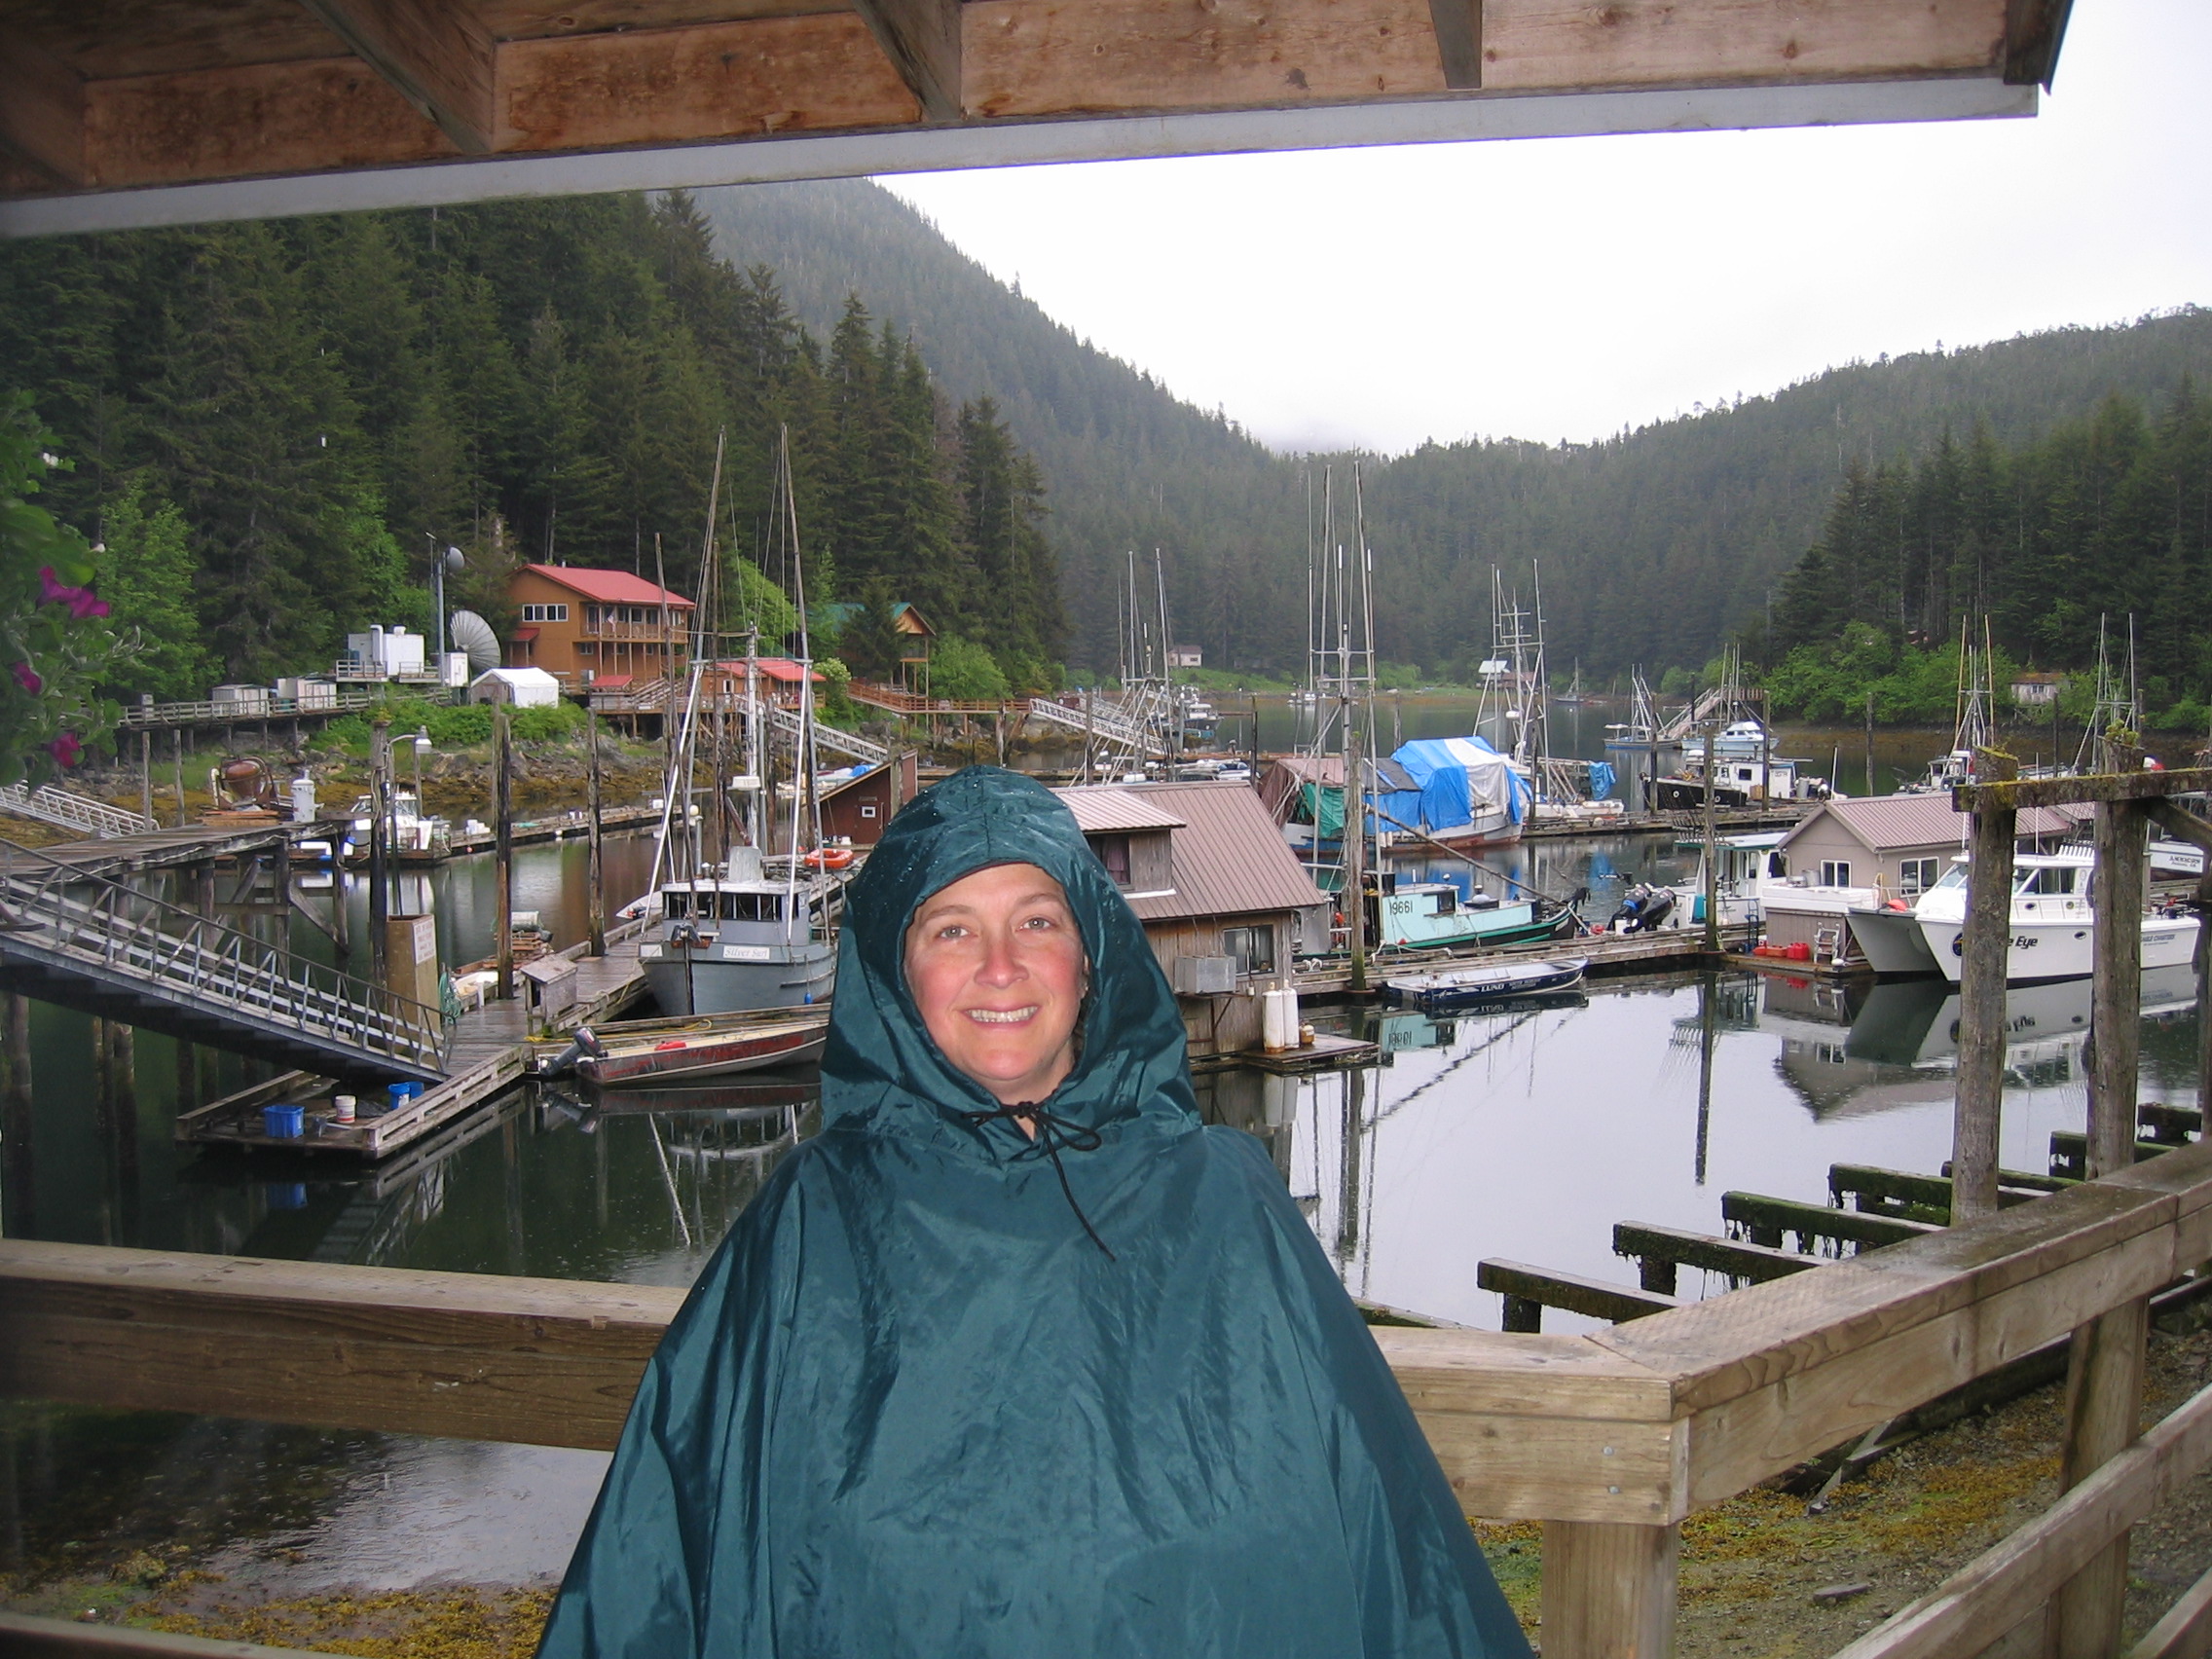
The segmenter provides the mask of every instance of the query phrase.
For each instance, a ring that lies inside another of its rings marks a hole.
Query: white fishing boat
[[[2007,975],[2009,982],[2080,977],[2093,973],[2096,921],[2093,858],[2087,849],[2072,849],[2049,855],[2019,855],[2015,861]],[[1963,857],[1916,905],[1914,914],[1936,969],[1950,981],[1960,979],[1969,867]],[[2193,959],[2200,921],[2194,914],[2155,907],[2141,915],[2143,970],[2188,965]]]
[[[766,787],[762,679],[756,632],[748,632],[743,662],[720,661],[719,574],[711,532],[703,564],[697,628],[683,710],[672,744],[647,937],[639,945],[641,971],[664,1015],[715,1014],[808,1006],[829,1000],[834,987],[839,921],[850,848],[826,846],[821,831],[814,735],[813,680],[786,440],[779,451],[779,532],[786,523],[797,629],[795,736],[789,758],[792,783],[788,814],[779,811]],[[721,746],[735,718],[743,743],[742,772],[729,778]],[[721,473],[719,447],[708,521],[712,525]],[[703,793],[711,804],[700,814],[678,810]],[[702,792],[696,781],[702,766],[713,775],[713,787]],[[707,856],[708,834],[720,840],[720,858]],[[771,857],[769,842],[781,838],[784,851]]]

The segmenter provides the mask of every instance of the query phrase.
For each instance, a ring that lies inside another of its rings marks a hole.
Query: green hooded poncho
[[[1529,1649],[1394,1380],[1271,1161],[1247,1134],[1198,1122],[1177,1007],[1137,922],[1061,803],[1030,779],[981,766],[952,776],[902,811],[851,891],[824,1070],[823,1131],[787,1158],[717,1252],[650,1363],[544,1635],[541,1659],[1426,1659],[1444,1655],[1526,1659]],[[964,1118],[999,1103],[944,1060],[924,1027],[902,972],[904,926],[921,900],[978,867],[1019,861],[1043,867],[1063,885],[1092,964],[1079,1060],[1046,1104],[1065,1134]],[[1059,1144],[1067,1194],[1043,1147]],[[1113,1256],[1088,1237],[1071,1197]]]

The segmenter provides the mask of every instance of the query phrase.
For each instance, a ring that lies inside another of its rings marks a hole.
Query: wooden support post
[[[2212,1007],[2212,854],[2207,854],[2205,873],[2196,882],[2194,906],[2200,924],[2194,949],[2194,962],[2198,1015],[2198,1091],[2200,1103],[2208,1098],[2206,1081],[2212,1079],[2212,1019],[2206,1013]]]
[[[172,755],[176,807],[176,828],[183,829],[187,827],[183,758],[184,741],[183,730],[181,726],[173,732],[173,751]]]
[[[370,912],[371,979],[380,987],[388,983],[388,945],[390,836],[390,723],[388,715],[380,714],[372,725],[370,811],[369,904]]]
[[[2061,1488],[2070,1491],[2138,1439],[2148,1328],[2148,1300],[2139,1298],[2076,1329],[2070,1349],[2066,1404],[2067,1430],[2062,1452]],[[2050,1650],[2057,1659],[2117,1659],[2127,1583],[2128,1536],[2123,1533],[2059,1590],[2052,1606]]]
[[[2135,801],[2099,800],[2095,808],[2095,947],[2091,1024],[2093,1046],[2084,1171],[2090,1181],[2130,1168],[2135,1161],[2136,1102],[2140,1034],[2141,926],[2147,870],[2145,808]],[[2077,1328],[2070,1352],[2062,1485],[2069,1491],[2138,1437],[2148,1326],[2148,1303],[2138,1299]],[[2128,1538],[2123,1534],[2063,1587],[2054,1601],[2051,1628],[2055,1659],[2114,1659],[2119,1652],[2127,1581]],[[2114,744],[2112,764],[2116,772],[2133,771],[2141,764],[2135,751]]]
[[[137,1094],[135,1085],[135,1029],[120,1021],[107,1021],[108,1122],[122,1233],[128,1240],[136,1240],[140,1201]]]
[[[2145,816],[2138,802],[2099,801],[2095,807],[2095,945],[2090,1027],[2094,1051],[2089,1082],[2086,1178],[2093,1180],[2128,1168],[2133,1163],[2140,1026],[2141,941],[2147,868]]]
[[[153,816],[153,789],[151,781],[151,730],[142,726],[140,733],[140,752],[142,815],[150,825],[156,822]]]
[[[2017,813],[2008,808],[1984,808],[1970,815],[1969,909],[1962,933],[1961,998],[1953,1152],[1953,1221],[1964,1222],[1996,1212],[1998,1154],[2006,1034],[2005,1002],[2010,937],[2010,908]],[[2016,776],[2016,761],[1984,750],[1978,753],[1984,778]]]
[[[510,712],[504,701],[494,704],[496,757],[495,805],[496,862],[496,929],[498,971],[497,995],[503,1001],[514,996],[512,906],[513,820],[512,805],[513,761]],[[693,797],[687,790],[682,804],[687,807]]]
[[[36,1232],[33,1099],[28,998],[15,992],[0,992],[0,1233],[24,1237]]]
[[[606,911],[604,888],[604,849],[602,773],[597,714],[587,708],[588,791],[589,834],[587,866],[589,949],[594,957],[606,956]]]
[[[1679,1535],[1675,1527],[1609,1523],[1546,1522],[1543,1527],[1541,1605],[1544,1659],[1665,1659],[1672,1649],[1676,1608]]]

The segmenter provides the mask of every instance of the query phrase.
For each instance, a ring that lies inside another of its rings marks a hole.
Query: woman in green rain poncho
[[[981,766],[952,776],[902,811],[852,889],[824,1070],[823,1131],[793,1153],[730,1231],[651,1361],[547,1627],[542,1658],[730,1659],[1527,1659],[1529,1650],[1391,1375],[1272,1163],[1252,1138],[1198,1120],[1178,1010],[1137,922],[1060,802],[1030,779]]]

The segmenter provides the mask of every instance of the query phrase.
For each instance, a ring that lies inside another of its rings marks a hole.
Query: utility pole
[[[1704,791],[1704,820],[1703,825],[1704,858],[1703,901],[1705,917],[1705,949],[1715,954],[1720,950],[1716,843],[1716,816],[1715,721],[1710,719],[1705,723]]]
[[[513,845],[511,719],[507,703],[495,703],[496,784],[495,802],[496,859],[496,930],[498,974],[497,994],[503,1001],[514,996],[514,963],[512,918],[512,866]]]
[[[589,946],[592,956],[606,956],[606,913],[604,888],[604,852],[602,795],[602,769],[596,713],[587,704],[588,793],[589,831],[587,871]]]

